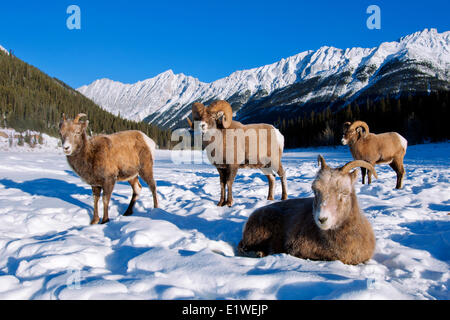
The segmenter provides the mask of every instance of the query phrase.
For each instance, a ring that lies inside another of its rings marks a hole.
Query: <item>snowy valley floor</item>
[[[161,209],[153,209],[150,190],[145,187],[131,217],[120,216],[126,210],[132,191],[127,182],[116,185],[110,206],[111,221],[105,225],[89,226],[93,208],[91,189],[70,170],[63,155],[56,153],[0,152],[0,299],[449,299],[450,279],[450,143],[409,146],[405,161],[407,173],[404,190],[394,190],[395,175],[388,165],[376,166],[380,177],[369,186],[357,183],[356,188],[360,205],[373,225],[377,241],[375,256],[369,262],[356,266],[345,265],[340,262],[325,262],[309,261],[282,254],[259,259],[235,256],[235,249],[248,216],[257,208],[269,203],[266,199],[268,187],[265,176],[258,170],[240,170],[234,185],[235,205],[231,208],[218,208],[219,180],[217,170],[209,164],[172,164],[169,151],[157,151],[155,170]],[[316,157],[320,152],[331,166],[339,166],[351,160],[347,147],[286,151],[283,162],[287,172],[290,198],[311,196],[311,183],[317,171]],[[281,196],[280,180],[276,180],[276,200]]]

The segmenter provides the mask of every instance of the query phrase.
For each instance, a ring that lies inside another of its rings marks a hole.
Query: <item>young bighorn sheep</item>
[[[287,191],[285,171],[282,166],[281,161],[284,145],[284,138],[276,128],[268,124],[253,124],[245,125],[232,119],[233,113],[230,104],[223,100],[218,100],[211,103],[209,107],[205,107],[202,103],[193,103],[192,108],[193,121],[204,136],[210,136],[203,140],[203,148],[211,147],[214,141],[217,148],[207,155],[211,163],[217,168],[220,177],[221,195],[218,206],[233,205],[232,188],[235,177],[239,168],[256,168],[261,169],[268,179],[269,187],[267,200],[273,200],[275,177],[275,172],[280,176],[282,188],[282,200],[287,199]],[[189,126],[194,130],[194,124],[188,119]],[[226,187],[228,191],[227,199],[225,200]]]
[[[148,184],[153,196],[154,207],[158,208],[158,201],[156,191],[156,185],[153,175],[153,167],[155,142],[142,132],[138,131],[124,131],[109,135],[100,135],[88,138],[86,131],[89,121],[80,122],[80,118],[87,116],[81,113],[76,116],[74,120],[66,120],[64,113],[60,123],[59,128],[64,153],[71,168],[87,183],[91,185],[94,198],[94,214],[91,224],[99,223],[98,206],[98,200],[103,189],[103,214],[102,223],[108,222],[108,207],[112,192],[116,181],[128,181],[133,189],[132,198],[124,215],[131,215],[136,201],[142,188],[138,178],[139,175]]]
[[[349,172],[356,167],[364,167],[377,176],[374,167],[365,161],[353,161],[337,169],[329,168],[322,156],[318,157],[321,167],[312,185],[314,193],[314,198],[293,199],[272,204],[258,209],[251,214],[244,228],[243,237],[238,246],[239,254],[246,255],[251,252],[256,252],[257,256],[262,257],[270,254],[285,253],[304,259],[332,261],[339,260],[346,264],[357,264],[367,261],[372,257],[375,246],[375,237],[371,226],[369,222],[360,210],[354,188],[357,177],[357,171]]]
[[[349,145],[352,156],[356,160],[363,160],[368,162],[373,165],[387,163],[396,172],[397,178],[396,189],[402,188],[405,171],[403,163],[403,159],[406,153],[407,145],[407,140],[399,134],[395,132],[390,132],[379,134],[370,133],[368,125],[362,121],[356,121],[352,123],[348,122],[344,123],[342,145]],[[362,176],[362,184],[365,184],[366,169],[361,168]],[[369,172],[368,177],[368,184],[371,184],[371,176]]]

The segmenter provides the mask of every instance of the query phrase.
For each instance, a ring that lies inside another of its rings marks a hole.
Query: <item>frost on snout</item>
[[[66,141],[65,141],[62,146],[63,147],[63,151],[65,155],[71,155],[73,150],[72,145],[72,144]]]
[[[205,134],[208,129],[208,124],[204,121],[195,121],[194,124],[194,134],[196,133],[200,133]]]
[[[331,228],[333,224],[333,216],[331,211],[326,208],[321,207],[321,208],[315,210],[314,213],[314,219],[316,224],[319,228],[323,230],[327,230]]]
[[[332,229],[336,227],[336,215],[337,207],[335,203],[332,199],[325,199],[322,201],[315,199],[315,205],[313,211],[314,220],[316,224],[319,228],[323,230],[327,230]]]

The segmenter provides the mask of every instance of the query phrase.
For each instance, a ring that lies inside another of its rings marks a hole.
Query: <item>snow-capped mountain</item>
[[[8,54],[9,54],[8,50],[7,50],[3,47],[0,45],[0,51],[5,53]]]
[[[326,46],[314,51],[306,51],[271,64],[257,68],[234,72],[229,76],[210,83],[204,83],[195,78],[181,74],[175,74],[169,70],[155,77],[132,84],[125,84],[107,79],[97,80],[89,85],[80,87],[78,91],[90,98],[106,110],[133,120],[143,120],[165,127],[173,128],[190,114],[190,104],[195,101],[208,102],[215,99],[225,99],[230,101],[238,119],[247,122],[263,119],[266,121],[275,120],[280,113],[295,112],[307,108],[338,107],[353,100],[389,94],[400,94],[410,92],[428,92],[438,90],[450,90],[450,31],[438,33],[436,29],[425,29],[392,42],[386,42],[375,48],[356,48],[340,49]]]

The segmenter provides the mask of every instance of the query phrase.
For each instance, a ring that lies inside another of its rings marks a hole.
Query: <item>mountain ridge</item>
[[[108,79],[99,79],[76,90],[90,98],[106,110],[132,120],[141,120],[167,128],[177,127],[190,113],[190,103],[197,101],[207,102],[217,99],[227,99],[232,103],[237,119],[247,122],[259,120],[262,114],[265,121],[273,121],[277,115],[287,110],[298,112],[307,107],[333,105],[337,108],[345,101],[351,101],[368,96],[383,93],[379,86],[384,86],[388,94],[442,90],[450,90],[450,31],[438,33],[436,29],[426,29],[402,37],[396,41],[381,43],[378,47],[366,48],[357,47],[341,49],[329,46],[323,46],[316,50],[308,50],[267,65],[251,69],[235,71],[228,76],[209,83],[203,82],[196,78],[182,74],[175,74],[170,69],[154,77],[131,84],[126,84]]]

